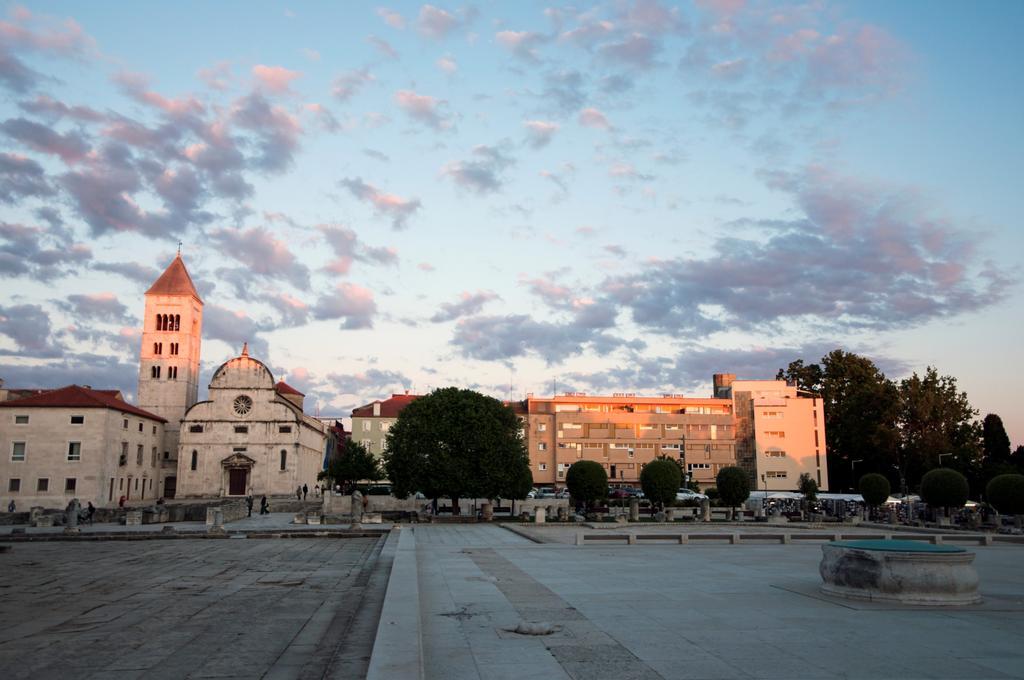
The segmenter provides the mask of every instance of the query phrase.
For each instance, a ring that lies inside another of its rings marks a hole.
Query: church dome
[[[246,342],[240,355],[227,361],[219,367],[212,377],[210,385],[210,389],[227,388],[273,389],[275,384],[273,376],[268,367],[262,362],[249,356]]]

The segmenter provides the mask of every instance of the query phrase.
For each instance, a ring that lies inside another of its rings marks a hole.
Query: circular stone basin
[[[819,569],[823,582],[821,592],[846,598],[917,605],[942,606],[973,604],[982,601],[978,591],[978,576],[972,564],[976,555],[960,547],[901,540],[862,540],[858,541],[834,541],[822,546],[823,554]]]

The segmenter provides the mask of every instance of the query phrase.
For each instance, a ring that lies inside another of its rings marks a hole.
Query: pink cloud
[[[95,40],[87,34],[75,20],[70,18],[59,21],[50,17],[37,17],[24,7],[18,7],[12,14],[14,22],[0,21],[0,42],[15,48],[54,54],[66,57],[86,57],[95,52]]]
[[[394,97],[395,101],[402,110],[410,117],[436,130],[443,130],[451,127],[451,121],[440,113],[440,109],[444,102],[430,96],[418,94],[410,90],[399,90]]]
[[[121,88],[124,93],[139,102],[160,110],[173,117],[205,113],[205,107],[202,102],[192,96],[170,99],[149,89],[149,78],[141,73],[122,72],[114,75],[114,80]]]
[[[421,34],[430,38],[437,39],[445,38],[459,26],[459,20],[448,12],[428,4],[421,8],[417,21],[417,28]]]
[[[553,122],[538,120],[524,121],[524,126],[527,130],[528,139],[530,144],[533,148],[540,148],[549,144],[553,136],[559,130],[559,125]]]
[[[252,69],[252,74],[256,80],[259,87],[267,91],[277,94],[283,94],[289,92],[292,82],[302,76],[301,72],[290,70],[280,66],[269,66],[261,64],[257,64]]]
[[[386,193],[357,177],[340,180],[340,184],[349,190],[356,198],[371,203],[378,214],[384,215],[390,218],[394,229],[401,229],[405,227],[408,219],[421,208],[421,202],[417,199],[405,199],[393,194]]]
[[[376,12],[386,24],[396,29],[401,30],[405,28],[405,20],[401,14],[388,8],[382,7],[377,8]]]
[[[604,129],[610,129],[611,126],[605,115],[599,110],[595,108],[586,108],[581,111],[578,118],[578,122],[585,127]]]
[[[499,45],[518,57],[530,61],[537,61],[539,57],[536,48],[548,40],[544,35],[535,32],[506,30],[497,33],[495,38]]]

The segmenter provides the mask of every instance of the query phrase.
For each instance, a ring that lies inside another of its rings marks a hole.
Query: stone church
[[[227,361],[213,375],[209,388],[209,399],[190,406],[182,420],[178,454],[178,498],[250,495],[289,495],[305,483],[311,490],[323,465],[327,443],[326,426],[318,420],[303,413],[303,394],[283,382],[275,383],[272,373],[264,363],[250,356],[244,346],[241,355]]]

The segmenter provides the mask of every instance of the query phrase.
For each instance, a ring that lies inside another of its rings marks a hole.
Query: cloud
[[[266,341],[259,334],[265,331],[273,330],[273,328],[262,325],[242,311],[234,310],[212,303],[208,303],[204,306],[203,315],[203,332],[204,338],[219,340],[226,342],[234,352],[240,352],[244,343],[249,343],[250,355],[266,360],[269,355],[269,347]]]
[[[0,20],[0,38],[5,45],[11,48],[64,57],[84,59],[93,55],[95,48],[95,40],[85,32],[77,22],[71,18],[61,20],[51,17],[35,15],[25,8],[19,8],[10,21]]]
[[[326,379],[336,391],[342,394],[367,395],[372,399],[382,398],[393,390],[401,390],[411,385],[411,380],[400,372],[370,368],[363,372],[346,374],[337,373],[327,374]]]
[[[578,118],[578,123],[586,127],[609,130],[611,126],[604,113],[595,108],[586,108],[581,111]]]
[[[499,191],[504,183],[501,174],[505,169],[514,163],[513,159],[503,154],[501,150],[491,146],[479,145],[472,150],[472,157],[468,160],[449,163],[442,170],[442,174],[449,177],[460,186],[473,192],[482,195]]]
[[[0,355],[12,355],[22,358],[49,358],[62,356],[63,348],[53,344],[53,334],[49,315],[41,306],[33,304],[24,304],[11,306],[0,306],[0,335],[7,336],[17,346],[15,351],[0,349]]]
[[[0,83],[7,89],[17,94],[22,94],[29,91],[35,87],[39,80],[43,78],[41,74],[25,65],[23,61],[0,45]]]
[[[279,315],[274,326],[275,328],[290,327],[295,327],[304,325],[309,321],[311,312],[309,305],[302,301],[286,293],[276,293],[264,297],[263,301],[272,307]]]
[[[606,354],[617,347],[616,341],[589,328],[571,323],[539,322],[526,315],[507,315],[503,316],[478,316],[459,319],[451,343],[466,357],[488,361],[501,361],[536,353],[549,364],[559,363],[588,349],[598,354]]]
[[[268,172],[281,172],[288,169],[292,164],[294,154],[297,150],[301,127],[297,119],[281,107],[270,104],[260,93],[253,93],[236,101],[231,114],[232,121],[240,127],[253,133],[255,146],[258,152],[251,160],[255,167]]]
[[[767,173],[768,185],[790,196],[800,213],[792,220],[754,220],[745,225],[759,228],[765,237],[756,240],[727,236],[714,241],[710,257],[651,261],[640,273],[608,278],[600,287],[609,297],[628,308],[637,324],[672,334],[704,334],[727,328],[736,330],[765,329],[784,320],[814,322],[837,332],[854,328],[904,328],[996,304],[1006,296],[1013,277],[991,265],[977,262],[977,237],[938,215],[906,188],[874,185],[812,166],[799,173]]]
[[[274,94],[285,94],[290,92],[292,82],[303,76],[299,71],[290,70],[281,66],[272,66],[257,64],[251,70],[259,88]]]
[[[366,38],[367,42],[373,46],[378,52],[391,59],[398,59],[399,54],[389,42],[380,37],[371,35]]]
[[[408,219],[414,215],[421,207],[420,199],[404,199],[396,195],[383,192],[376,187],[365,182],[360,177],[340,179],[339,184],[347,189],[358,199],[372,204],[376,213],[392,220],[392,228],[398,230],[406,227]]]
[[[418,94],[410,90],[400,90],[394,94],[395,103],[411,118],[435,130],[446,130],[451,128],[453,124],[450,118],[440,111],[447,103],[430,96]]]
[[[199,69],[197,73],[198,78],[204,82],[209,88],[218,91],[226,91],[231,87],[233,80],[230,63],[225,61],[220,61],[212,66]]]
[[[86,320],[117,324],[135,324],[138,320],[128,313],[128,309],[117,297],[113,292],[90,294],[70,294],[63,300],[53,300],[56,306],[77,321]]]
[[[599,50],[600,55],[605,59],[614,62],[620,63],[633,68],[648,69],[654,66],[654,56],[660,51],[660,43],[641,33],[633,33],[616,42],[603,45]]]
[[[354,260],[383,265],[396,265],[398,260],[397,251],[389,247],[369,247],[362,243],[354,231],[338,225],[325,225],[317,226],[336,255],[336,259],[327,264],[325,269],[336,274],[343,275],[348,274]]]
[[[205,110],[203,103],[195,97],[168,98],[149,88],[150,82],[148,77],[144,74],[128,72],[120,72],[114,76],[114,80],[124,94],[142,104],[158,110],[171,117],[180,119],[202,114]]]
[[[405,28],[405,21],[401,14],[388,8],[381,7],[376,9],[376,12],[386,24],[395,29],[402,30]]]
[[[458,65],[455,59],[448,54],[437,59],[435,63],[438,68],[448,74],[455,74],[458,70]]]
[[[562,114],[567,114],[577,111],[586,102],[587,96],[584,90],[584,76],[577,70],[564,70],[547,74],[544,79],[545,85],[540,97],[545,105]]]
[[[137,387],[138,371],[137,362],[133,360],[127,361],[121,356],[98,355],[91,353],[79,353],[57,361],[10,364],[0,364],[0,373],[4,378],[6,386],[13,387],[50,389],[75,384],[89,385],[97,389],[119,389],[127,400],[132,398]]]
[[[374,77],[366,68],[362,69],[349,71],[339,74],[335,79],[332,88],[332,93],[334,97],[343,102],[347,102],[367,84],[374,81]]]
[[[59,228],[46,228],[0,222],[0,276],[7,277],[26,276],[36,280],[45,282],[73,272],[91,260],[91,251],[88,246],[73,241],[70,235]]]
[[[460,294],[458,301],[450,303],[442,303],[436,313],[429,320],[435,323],[451,321],[464,316],[469,316],[479,313],[486,303],[501,297],[492,291],[479,291],[472,293],[465,291]]]
[[[32,159],[14,154],[0,152],[0,203],[14,204],[25,198],[42,198],[51,196],[55,193],[54,189],[50,184],[41,165]]]
[[[91,266],[93,270],[108,272],[117,274],[141,284],[148,286],[154,282],[160,273],[156,268],[146,266],[136,262],[94,262]]]
[[[76,121],[86,123],[98,123],[107,120],[107,116],[90,107],[78,105],[71,106],[40,93],[34,100],[21,101],[18,105],[23,111],[46,118],[55,122],[65,118],[69,118]]]
[[[301,290],[308,290],[310,285],[309,270],[291,251],[285,241],[277,239],[272,233],[260,226],[246,230],[230,228],[224,228],[212,231],[209,236],[222,254],[236,260],[246,266],[247,271],[266,277],[285,280]]]
[[[457,29],[460,25],[459,19],[443,9],[441,9],[428,4],[421,7],[416,23],[416,28],[422,35],[434,39],[441,39],[445,38]]]
[[[62,159],[65,163],[72,164],[82,159],[88,152],[90,147],[85,138],[79,132],[69,132],[63,135],[44,125],[22,118],[13,118],[0,123],[0,130],[9,137],[38,152],[55,155]]]
[[[436,271],[436,267],[428,262],[420,262],[416,267],[421,270],[428,273]]]
[[[314,317],[319,320],[330,319],[342,319],[341,329],[346,330],[367,329],[373,327],[373,320],[377,313],[377,308],[373,293],[368,289],[352,283],[344,282],[338,284],[333,293],[321,296],[314,307],[313,312]]]
[[[547,42],[548,38],[544,35],[536,32],[503,30],[494,35],[498,44],[515,56],[528,62],[535,63],[539,62],[537,48]]]
[[[559,129],[559,125],[553,122],[538,120],[531,120],[523,123],[527,131],[528,142],[531,147],[536,149],[541,148],[549,144],[553,136]]]

